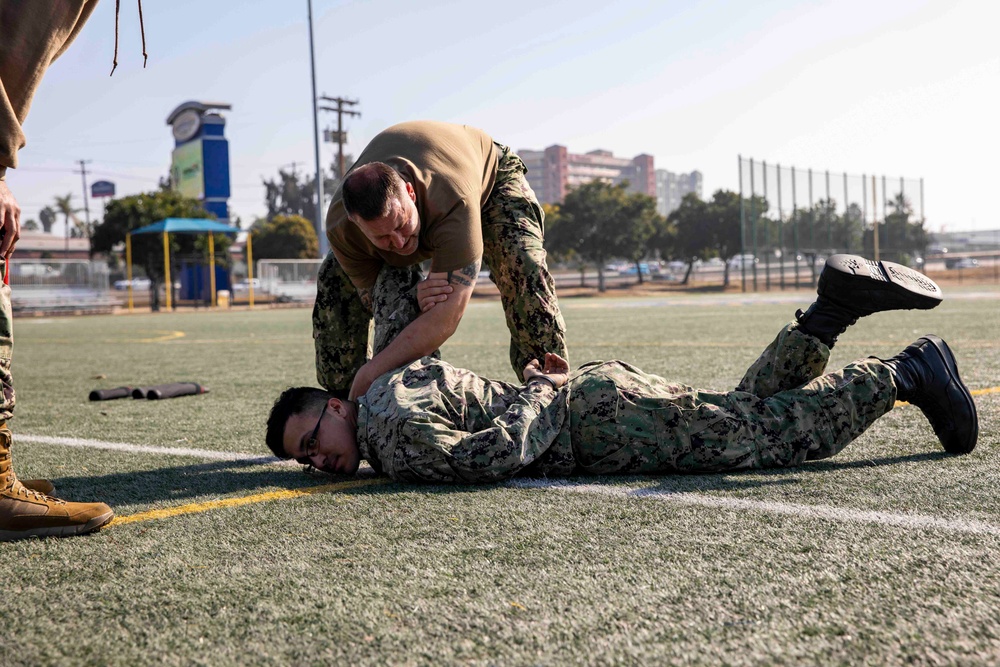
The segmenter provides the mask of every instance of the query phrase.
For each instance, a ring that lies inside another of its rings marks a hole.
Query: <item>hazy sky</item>
[[[1000,180],[1000,55],[995,32],[1000,22],[1000,4],[989,0],[845,0],[671,1],[513,0],[499,4],[468,0],[380,1],[313,0],[318,92],[360,100],[361,118],[348,119],[349,152],[357,154],[374,134],[395,122],[424,118],[478,125],[515,150],[561,144],[577,154],[600,148],[624,157],[652,153],[657,168],[703,172],[706,197],[719,188],[738,190],[737,155],[803,168],[925,179],[925,214],[932,230],[1000,229],[994,188]],[[118,70],[109,79],[114,43],[114,2],[103,1],[74,45],[49,71],[36,96],[25,129],[29,140],[8,180],[28,219],[57,195],[71,193],[82,206],[82,185],[76,160],[88,159],[89,180],[113,180],[122,195],[151,190],[168,171],[173,142],[165,116],[183,100],[226,101],[232,180],[231,213],[247,224],[264,213],[262,177],[272,178],[282,166],[314,171],[306,0],[147,0],[143,6],[149,63],[143,70],[136,2],[122,2]],[[324,166],[334,161],[335,144],[321,147]],[[322,114],[321,126],[335,126],[334,114]]]

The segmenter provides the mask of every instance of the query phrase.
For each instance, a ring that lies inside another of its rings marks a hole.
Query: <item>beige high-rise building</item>
[[[694,193],[702,199],[702,186],[703,180],[701,172],[693,171],[687,174],[678,174],[662,169],[656,169],[655,176],[657,210],[661,215],[666,216],[679,207],[684,196],[689,193]]]

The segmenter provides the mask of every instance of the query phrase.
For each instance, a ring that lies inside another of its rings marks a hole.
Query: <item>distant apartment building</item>
[[[702,199],[702,174],[697,170],[687,174],[678,174],[658,168],[655,172],[655,181],[657,205],[657,211],[662,215],[666,216],[679,207],[684,196],[689,193],[694,193]]]
[[[596,150],[583,154],[570,154],[565,146],[554,145],[542,150],[521,149],[516,152],[526,164],[528,171],[527,177],[530,185],[541,203],[562,203],[567,193],[575,187],[597,179],[616,185],[628,180],[630,191],[656,197],[656,182],[653,156],[644,154],[631,158],[615,157],[610,151]]]

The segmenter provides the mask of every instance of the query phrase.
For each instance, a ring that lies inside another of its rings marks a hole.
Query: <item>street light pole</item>
[[[319,243],[319,252],[321,260],[329,252],[329,244],[325,233],[323,221],[323,204],[324,200],[322,171],[320,161],[320,141],[319,137],[315,61],[312,12],[312,0],[307,0],[311,73],[311,84],[312,88],[311,105],[314,124],[314,149],[316,173],[316,207],[314,224]]]

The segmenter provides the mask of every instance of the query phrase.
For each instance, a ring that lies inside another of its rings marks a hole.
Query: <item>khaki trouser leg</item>
[[[91,532],[108,523],[115,516],[111,508],[102,503],[76,503],[64,501],[47,496],[23,485],[14,474],[12,459],[12,435],[6,423],[12,415],[15,401],[11,372],[12,332],[12,315],[9,286],[0,284],[0,383],[3,387],[0,402],[0,542],[35,536],[66,536]],[[0,257],[0,277],[6,268],[4,259]],[[39,480],[31,480],[33,486],[44,486]]]

